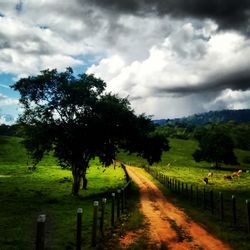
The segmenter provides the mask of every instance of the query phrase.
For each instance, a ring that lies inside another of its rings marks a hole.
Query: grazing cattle
[[[224,174],[224,179],[232,180],[232,176],[227,174]]]
[[[208,184],[208,178],[206,176],[203,180],[204,183],[207,184]]]
[[[240,175],[242,172],[242,170],[237,170],[239,171],[236,171],[232,173],[232,177],[237,177],[235,176],[240,177]]]
[[[213,177],[213,172],[209,172],[208,175],[208,177]]]

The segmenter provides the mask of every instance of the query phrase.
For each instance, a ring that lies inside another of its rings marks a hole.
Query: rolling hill
[[[192,126],[200,125],[204,125],[210,123],[224,123],[229,121],[233,121],[237,123],[242,123],[249,122],[250,120],[250,109],[244,109],[240,110],[228,110],[214,111],[210,111],[205,113],[195,114],[191,116],[181,118],[169,119],[164,119],[154,120],[155,123],[159,125],[171,124],[174,125],[182,124]]]

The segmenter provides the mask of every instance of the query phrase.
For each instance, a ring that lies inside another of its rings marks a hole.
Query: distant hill
[[[169,124],[174,125],[178,125],[182,124],[191,126],[204,125],[210,123],[222,123],[230,121],[234,121],[237,123],[242,123],[249,122],[250,120],[250,109],[244,109],[240,110],[230,110],[212,111],[204,113],[194,115],[182,118],[170,119],[164,119],[154,120],[155,123],[161,125]]]

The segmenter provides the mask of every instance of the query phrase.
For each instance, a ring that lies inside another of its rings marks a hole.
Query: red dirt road
[[[145,216],[150,229],[149,237],[152,242],[156,243],[158,249],[190,250],[233,250],[228,246],[202,228],[201,226],[194,222],[181,210],[168,201],[156,185],[142,174],[140,169],[128,166],[127,167],[127,171],[134,182],[139,186],[140,194],[141,211]]]

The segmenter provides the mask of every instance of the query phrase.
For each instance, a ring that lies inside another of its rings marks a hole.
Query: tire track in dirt
[[[189,249],[194,250],[233,250],[231,248],[209,233],[199,225],[191,220],[184,212],[169,202],[156,185],[142,174],[138,168],[127,166],[127,170],[129,175],[139,188],[140,194],[141,211],[145,215],[149,228],[150,234],[149,236],[152,241],[156,243],[158,249],[164,249],[185,250]]]

